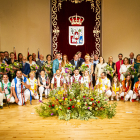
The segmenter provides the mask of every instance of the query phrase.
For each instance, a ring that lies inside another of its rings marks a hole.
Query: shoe
[[[41,102],[42,101],[42,97],[40,97]]]
[[[139,101],[139,98],[137,98],[136,101]]]
[[[3,106],[0,106],[0,109],[3,109]]]
[[[132,99],[130,99],[130,102],[132,102]]]
[[[113,101],[114,100],[112,96],[111,101]]]
[[[116,100],[119,101],[119,99]]]

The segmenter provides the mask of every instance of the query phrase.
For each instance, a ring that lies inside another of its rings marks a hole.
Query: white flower
[[[89,105],[93,104],[91,103],[93,102],[89,102]]]
[[[85,102],[85,106],[87,103],[88,102]]]

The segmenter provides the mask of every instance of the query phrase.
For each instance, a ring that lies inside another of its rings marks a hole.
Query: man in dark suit
[[[74,66],[76,67],[74,68],[79,68],[81,65],[81,61],[78,60],[78,58],[79,58],[77,54],[74,55],[74,59],[73,59],[69,62]]]
[[[39,66],[39,70],[38,68],[36,75],[36,77],[37,79],[41,71],[44,61],[44,56],[42,54],[38,57],[40,58],[37,62],[36,60],[36,64]]]
[[[7,63],[9,59],[9,55],[8,51],[5,51],[4,54],[5,58],[4,59],[6,62]]]
[[[27,63],[26,62],[27,60],[25,56],[23,56],[23,67],[21,69],[22,72],[24,77],[28,77],[30,72],[30,65]]]
[[[134,57],[134,53],[132,51],[129,56],[130,56],[129,61],[130,65],[131,65],[136,62],[136,59]],[[134,81],[134,75],[132,75],[131,78],[132,83],[131,88],[133,91]]]
[[[136,62],[136,59],[134,57],[134,53],[132,51],[129,56],[130,56],[129,61],[131,65],[135,62]]]
[[[80,52],[81,51],[77,52],[77,54],[79,58],[78,60],[82,63],[81,64],[85,61],[83,60],[85,59],[81,58],[82,53]]]

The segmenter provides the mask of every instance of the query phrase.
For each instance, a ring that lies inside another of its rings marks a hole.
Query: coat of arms
[[[76,45],[76,46],[80,45],[84,45],[84,26],[81,26],[84,20],[84,18],[80,16],[79,17],[76,13],[76,15],[69,17],[69,20],[72,26],[69,26],[69,44],[72,45]]]

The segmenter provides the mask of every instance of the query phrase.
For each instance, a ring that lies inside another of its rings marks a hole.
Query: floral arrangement
[[[129,74],[132,75],[136,76],[137,74],[137,72],[135,68],[131,65],[127,70],[126,73],[122,74],[125,76]]]
[[[35,71],[39,69],[39,66],[36,64],[34,64],[30,66],[30,70],[32,71]]]
[[[89,66],[85,64],[82,64],[80,68],[79,66],[79,71],[82,71],[83,72],[87,70],[89,71]]]
[[[64,69],[65,67],[65,71],[67,74],[67,70],[75,71],[73,70],[75,70],[75,66],[74,66],[70,63],[66,63]]]
[[[50,64],[44,63],[43,68],[45,68],[47,71],[51,72],[53,65],[51,62]]]
[[[0,65],[0,72],[6,73],[7,71],[7,74],[10,70],[10,69],[9,65],[7,65],[3,63],[1,64]]]
[[[96,91],[92,90],[89,90],[84,84],[81,88],[81,85],[77,83],[74,83],[71,88],[66,91],[62,90],[64,89],[59,89],[53,90],[51,91],[49,97],[50,97],[48,102],[44,103],[46,102],[39,101],[42,102],[41,106],[37,107],[36,110],[39,115],[43,117],[58,116],[59,119],[69,121],[67,120],[74,119],[87,120],[91,118],[97,119],[97,117],[106,118],[112,118],[116,113],[116,103],[110,104],[108,103],[108,99],[104,94],[100,94]]]
[[[114,72],[113,74],[114,71],[112,67],[107,64],[104,68],[104,72],[108,73],[106,74],[110,73],[111,75],[112,78],[113,76]]]
[[[19,68],[22,68],[22,63],[18,62],[14,62],[13,65],[13,67],[21,69]]]

